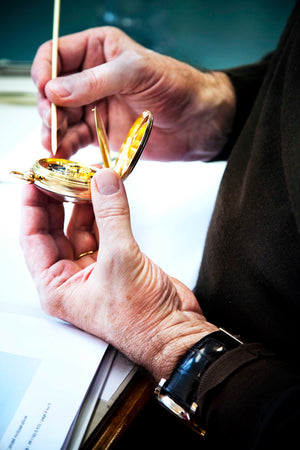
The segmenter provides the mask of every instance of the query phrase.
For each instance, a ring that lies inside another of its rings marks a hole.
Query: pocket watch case
[[[11,174],[28,182],[33,183],[44,192],[53,197],[61,201],[71,202],[75,203],[82,202],[91,202],[91,195],[90,184],[93,176],[99,168],[68,160],[51,157],[37,160],[29,170],[25,172],[11,171]],[[123,181],[127,178],[134,168],[138,161],[144,149],[152,129],[153,120],[153,116],[151,112],[146,110],[135,121],[121,147],[116,159],[112,160],[110,154],[108,140],[102,120],[96,108],[94,108],[95,122],[100,150],[104,167],[114,169],[119,175]]]

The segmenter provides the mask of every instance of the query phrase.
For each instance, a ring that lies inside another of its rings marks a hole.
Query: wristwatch
[[[193,428],[204,438],[206,432],[201,422],[197,400],[197,393],[200,381],[203,375],[210,365],[227,352],[244,343],[223,329],[221,328],[217,331],[209,334],[196,343],[180,360],[168,380],[162,378],[155,390],[158,401],[166,408]]]

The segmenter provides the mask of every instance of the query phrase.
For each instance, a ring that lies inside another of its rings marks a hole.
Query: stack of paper
[[[1,439],[0,448],[7,449],[57,449],[61,448],[94,378],[107,347],[105,343],[67,324],[46,318],[31,317],[23,314],[0,313],[0,387],[1,409],[0,432]],[[102,380],[98,380],[98,387],[103,387],[110,365],[102,365]]]

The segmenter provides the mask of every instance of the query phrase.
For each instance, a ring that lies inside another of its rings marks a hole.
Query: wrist
[[[227,352],[243,344],[240,340],[221,328],[217,331],[212,333],[201,339],[193,346],[186,353],[180,360],[172,373],[168,379],[161,379],[155,391],[159,402],[166,408],[196,430],[203,436],[205,436],[205,420],[201,415],[201,398],[200,394],[202,378],[211,365]]]
[[[151,366],[149,369],[153,376],[158,380],[162,378],[167,378],[173,371],[181,357],[195,344],[200,340],[211,333],[220,330],[216,326],[208,322],[203,322],[203,316],[199,317],[200,318],[193,317],[188,320],[190,321],[181,322],[177,320],[175,325],[164,327],[161,331],[156,334],[156,343],[154,353],[147,361],[151,361]]]
[[[215,159],[222,150],[227,142],[232,130],[236,111],[236,97],[234,88],[229,78],[225,73],[216,71],[209,71],[205,72],[197,71],[197,82],[193,83],[194,89],[194,122],[197,128],[193,134],[193,143],[191,149],[190,159],[200,159],[204,161],[209,161]]]

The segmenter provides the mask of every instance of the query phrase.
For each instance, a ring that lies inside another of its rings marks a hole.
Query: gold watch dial
[[[32,169],[36,173],[46,176],[52,177],[53,179],[58,181],[67,179],[71,181],[77,180],[85,183],[87,181],[95,174],[95,170],[88,166],[76,162],[63,159],[52,158],[48,158],[39,160],[35,163]]]
[[[91,201],[90,182],[97,169],[77,162],[55,158],[47,158],[36,161],[31,170],[34,175],[34,182],[36,186],[45,191],[51,196],[63,201],[80,202]]]

